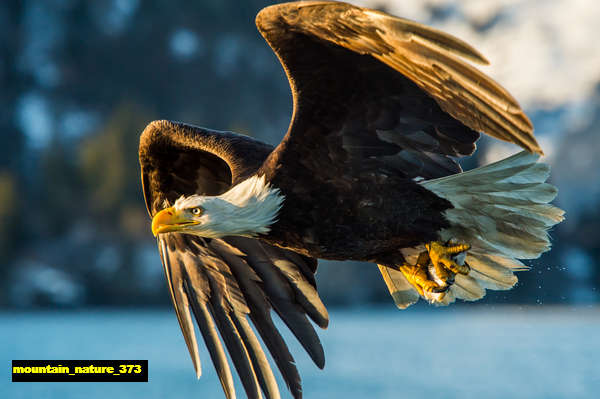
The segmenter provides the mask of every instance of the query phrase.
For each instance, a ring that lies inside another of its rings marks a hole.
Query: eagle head
[[[199,195],[183,196],[176,200],[173,206],[165,208],[154,215],[152,222],[152,231],[154,235],[171,232],[178,232],[197,235],[208,238],[217,238],[234,235],[250,237],[268,233],[272,224],[277,221],[277,215],[282,205],[284,197],[278,189],[274,189],[266,182],[264,177],[253,176],[218,196],[207,196]]]

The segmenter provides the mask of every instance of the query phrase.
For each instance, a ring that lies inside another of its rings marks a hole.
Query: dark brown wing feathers
[[[178,318],[189,350],[197,370],[200,375],[200,360],[198,356],[190,308],[194,314],[224,389],[229,398],[233,393],[233,381],[224,350],[217,335],[217,331],[225,345],[248,396],[258,398],[260,388],[268,398],[278,397],[278,388],[265,354],[246,317],[250,318],[282,374],[284,380],[294,397],[301,397],[300,377],[295,366],[294,360],[271,318],[270,309],[274,308],[320,368],[324,367],[324,356],[323,349],[311,323],[306,319],[306,314],[312,314],[323,326],[327,326],[327,312],[316,294],[316,288],[300,276],[301,272],[293,273],[296,279],[305,280],[299,285],[306,290],[309,284],[308,301],[298,301],[298,282],[291,279],[274,264],[288,252],[280,248],[271,247],[257,240],[239,237],[210,240],[176,233],[159,236],[159,242],[166,274]],[[273,254],[268,255],[264,250],[265,246]],[[315,309],[319,309],[318,317],[314,315]]]
[[[325,168],[338,177],[345,171],[379,169],[386,167],[394,173],[408,177],[435,178],[459,172],[461,167],[449,157],[472,154],[479,134],[461,123],[442,110],[436,101],[410,80],[369,55],[361,55],[334,44],[309,35],[288,30],[264,33],[268,41],[277,40],[271,44],[285,66],[294,94],[294,113],[291,126],[284,140],[271,156],[273,163],[266,165],[265,172],[283,164],[285,173],[301,170],[307,170],[321,174]]]
[[[396,95],[406,97],[405,88],[409,85],[391,76],[401,74],[421,89],[421,94],[433,98],[439,107],[421,105],[420,110],[430,110],[429,116],[436,119],[439,113],[447,113],[469,128],[486,133],[502,140],[513,142],[532,152],[542,152],[534,137],[532,124],[511,95],[493,80],[460,59],[462,58],[481,63],[487,63],[484,57],[466,43],[447,34],[414,22],[344,3],[312,1],[269,6],[260,12],[256,20],[258,28],[277,54],[285,68],[295,96],[295,117],[289,134],[305,135],[306,131],[300,118],[316,121],[316,116],[303,115],[301,108],[306,106],[304,96],[314,109],[320,101],[346,103],[357,95],[361,104],[368,104],[375,99],[382,99],[381,95],[377,95],[378,82],[386,82],[384,96],[390,100]],[[327,93],[327,98],[322,94],[322,88],[335,82],[343,86],[342,82],[353,89]],[[396,100],[397,112],[411,100],[405,98]],[[327,69],[335,73],[323,74],[318,60],[325,60]],[[356,75],[362,68],[362,74],[351,76],[355,80],[349,80],[345,73],[353,68]],[[338,48],[344,48],[357,56],[343,55]],[[373,60],[372,64],[358,58],[359,53]],[[390,67],[395,73],[384,72],[384,65]],[[307,39],[311,39],[316,43],[306,48]],[[362,87],[354,87],[357,80],[366,84]],[[427,132],[441,143],[444,139]],[[316,52],[321,57],[315,57],[312,51]]]

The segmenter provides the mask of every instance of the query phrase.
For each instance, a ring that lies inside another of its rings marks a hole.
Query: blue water
[[[491,306],[399,311],[390,308],[369,308],[332,311],[329,329],[319,333],[325,348],[327,363],[323,371],[315,367],[290,335],[286,335],[299,366],[306,398],[594,398],[600,389],[600,308],[501,308]],[[0,398],[224,398],[206,351],[202,345],[203,377],[197,381],[175,318],[171,310],[90,311],[0,314],[0,351],[3,368],[0,378]],[[10,359],[149,359],[149,383],[10,383]],[[286,392],[280,381],[284,398],[292,397]],[[238,397],[246,397],[237,384]]]

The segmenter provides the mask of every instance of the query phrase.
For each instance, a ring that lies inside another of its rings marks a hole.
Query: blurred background
[[[138,352],[119,352],[119,343],[112,349],[92,344],[100,339],[99,325],[118,327],[129,322],[158,341],[170,339],[170,364],[158,353],[163,368],[185,372],[184,385],[191,395],[208,386],[218,386],[217,379],[196,383],[170,304],[163,273],[142,198],[137,151],[139,134],[151,119],[172,119],[221,130],[233,130],[276,145],[284,135],[291,115],[291,94],[280,64],[255,29],[254,16],[270,0],[209,0],[187,1],[141,0],[7,0],[0,2],[0,310],[0,349],[9,358],[88,358],[149,357],[140,339],[120,343]],[[447,322],[449,333],[473,324],[474,339],[503,326],[498,320],[511,319],[517,336],[523,323],[543,323],[554,314],[567,332],[549,337],[539,354],[554,347],[555,340],[579,342],[599,332],[600,221],[600,3],[590,0],[364,0],[351,1],[435,26],[470,42],[492,62],[482,69],[500,82],[519,100],[536,126],[536,134],[552,167],[551,182],[561,190],[555,203],[567,211],[567,220],[552,231],[553,250],[530,264],[532,271],[520,274],[517,288],[507,292],[491,292],[479,302],[439,310],[423,305],[398,314],[376,268],[368,264],[322,262],[317,276],[319,291],[332,313],[332,329],[336,329],[335,314],[343,323],[381,329],[392,318],[406,326],[416,319]],[[586,362],[571,355],[573,379],[561,386],[565,395],[584,395],[600,387],[596,372],[581,380]],[[469,169],[519,151],[514,146],[483,138],[479,143],[479,151],[462,165]],[[31,327],[48,328],[50,339],[37,346],[18,338],[36,339]],[[64,344],[78,328],[94,337],[73,347]],[[372,392],[383,384],[374,377],[352,392]],[[319,373],[314,373],[314,397],[333,397],[334,389],[319,391]],[[574,348],[565,355],[599,353],[600,349],[588,342],[586,348]],[[353,370],[326,368],[341,375],[336,387],[347,383]],[[339,346],[342,329],[323,339]],[[474,371],[481,370],[463,354],[454,354]],[[11,398],[26,394],[23,388],[10,388]],[[168,323],[168,329],[148,331],[148,326]],[[391,386],[377,397],[397,395]],[[538,352],[532,352],[533,360],[522,367],[539,363]],[[416,382],[413,394],[429,392]],[[86,392],[88,385],[61,394]],[[479,392],[476,384],[461,397]],[[429,332],[414,329],[416,339]],[[532,327],[531,342],[536,342],[537,329]],[[362,337],[359,330],[345,338]],[[488,320],[493,309],[500,316]],[[67,330],[56,329],[61,320]]]

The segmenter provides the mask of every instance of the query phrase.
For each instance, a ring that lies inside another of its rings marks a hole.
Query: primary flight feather
[[[258,333],[294,398],[302,397],[300,378],[291,353],[271,318],[274,310],[319,367],[324,367],[324,352],[312,323],[326,329],[329,316],[318,294],[314,277],[318,258],[376,262],[397,306],[403,308],[423,298],[434,304],[448,304],[456,299],[475,300],[485,295],[485,289],[510,289],[517,281],[514,271],[527,269],[518,259],[533,259],[550,248],[547,230],[563,219],[563,211],[549,204],[558,191],[547,182],[549,167],[537,161],[542,151],[534,137],[532,124],[511,94],[467,62],[488,63],[483,56],[467,44],[443,32],[384,13],[337,2],[313,1],[273,5],[262,10],[255,19],[259,30],[281,61],[292,88],[294,111],[288,132],[276,148],[245,136],[166,121],[151,122],[141,135],[139,151],[144,194],[177,317],[198,376],[201,370],[193,321],[194,317],[228,399],[236,396],[227,351],[249,398],[277,398],[281,395]],[[463,173],[455,158],[473,153],[480,132],[517,144],[526,150],[502,161]]]

